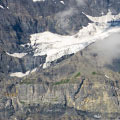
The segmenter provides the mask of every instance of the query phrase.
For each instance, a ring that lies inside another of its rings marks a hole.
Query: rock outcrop
[[[64,5],[58,0],[46,0],[43,2],[34,2],[31,0],[0,0],[0,59],[0,120],[60,120],[64,119],[69,120],[69,119],[76,120],[84,120],[99,119],[103,120],[110,119],[120,119],[120,67],[119,69],[120,61],[119,51],[116,56],[109,61],[106,61],[106,54],[101,54],[101,50],[99,46],[96,50],[97,43],[99,45],[99,41],[90,45],[83,50],[75,54],[67,55],[51,63],[51,66],[45,69],[42,69],[42,65],[44,64],[46,59],[46,55],[40,56],[37,57],[33,56],[33,51],[32,47],[28,47],[27,43],[30,42],[30,35],[34,33],[38,33],[46,31],[63,35],[70,35],[77,32],[78,30],[92,22],[88,18],[84,13],[93,16],[99,16],[102,14],[107,14],[109,8],[113,14],[118,14],[120,11],[120,4],[119,0],[85,0],[85,4],[82,5],[75,0],[70,0],[64,1]],[[26,71],[34,69],[34,68],[39,67],[37,71],[23,78],[10,77],[8,73],[17,72],[21,72],[26,73]],[[20,58],[11,56],[14,53],[27,53],[24,57]],[[71,8],[76,11],[71,14]],[[62,24],[65,23],[65,29]],[[23,44],[26,44],[24,48]],[[67,11],[68,13],[64,12]]]
[[[120,79],[119,68],[117,73],[114,69],[110,69],[106,64],[106,60],[96,49],[96,44],[103,41],[99,41],[93,44],[81,51],[67,59],[63,61],[57,65],[54,65],[44,70],[41,70],[36,73],[31,74],[31,75],[19,80],[19,82],[15,84],[5,85],[5,88],[8,86],[4,91],[2,98],[4,106],[2,100],[0,104],[4,107],[1,106],[1,111],[3,114],[3,107],[6,111],[6,118],[11,119],[15,118],[19,120],[20,119],[37,119],[35,120],[44,119],[59,119],[112,119],[118,119],[120,114],[119,112],[120,110],[119,101],[120,103],[120,96],[119,87],[120,84],[119,77]]]

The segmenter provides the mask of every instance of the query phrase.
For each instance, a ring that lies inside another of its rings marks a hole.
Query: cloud
[[[108,65],[112,66],[114,61],[119,59],[119,63],[120,61],[120,33],[114,33],[112,34],[107,38],[103,40],[99,41],[95,43],[95,47],[94,49],[95,51],[98,55],[98,62],[102,62],[105,66],[105,64]]]
[[[76,10],[76,9],[71,7],[71,8],[68,9],[64,11],[58,13],[57,15],[62,18],[65,17],[72,16],[74,12],[75,14]]]
[[[69,33],[71,31],[69,31],[71,28],[71,19],[70,19],[73,15],[78,13],[79,11],[78,12],[77,7],[72,4],[67,8],[67,9],[61,12],[57,13],[55,17],[57,21],[57,27],[61,28],[62,29],[68,30]],[[75,0],[75,3],[76,1],[78,6],[82,6],[85,5],[85,1],[87,0]]]
[[[64,11],[57,13],[55,17],[57,19],[58,27],[61,27],[63,29],[68,29],[70,26],[70,17],[74,15],[74,14],[78,12],[75,8],[72,7]]]

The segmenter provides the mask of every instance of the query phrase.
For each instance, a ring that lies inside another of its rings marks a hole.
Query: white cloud
[[[64,29],[67,29],[69,26],[70,25],[69,21],[70,23],[69,19],[72,15],[73,17],[73,14],[77,13],[77,10],[76,9],[71,7],[71,8],[68,9],[64,11],[57,13],[55,17],[57,20],[59,28],[60,27]]]

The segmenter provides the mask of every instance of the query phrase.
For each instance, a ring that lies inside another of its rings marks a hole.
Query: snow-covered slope
[[[38,56],[47,55],[46,61],[43,66],[43,68],[50,66],[51,62],[56,60],[60,58],[65,55],[69,55],[77,52],[83,49],[90,44],[96,41],[97,40],[102,40],[110,35],[111,33],[118,32],[120,31],[120,27],[113,27],[115,28],[109,27],[108,21],[117,20],[120,18],[120,15],[112,15],[110,11],[109,10],[108,14],[100,17],[94,17],[87,15],[86,16],[94,23],[89,23],[88,26],[84,27],[80,30],[79,30],[77,34],[70,36],[71,35],[66,36],[53,33],[52,33],[48,31],[41,33],[32,34],[30,37],[30,43],[26,44],[33,48],[34,56]],[[27,73],[21,75],[21,73],[12,73],[11,76],[23,76],[28,75],[29,72],[25,72]],[[10,56],[16,57],[16,55],[14,54]],[[24,53],[23,57],[25,55]],[[23,46],[24,48],[24,45]]]
[[[91,43],[97,41],[95,40],[105,39],[103,38],[108,37],[111,32],[116,32],[120,31],[120,28],[114,28],[106,30],[104,29],[108,27],[103,25],[98,26],[93,23],[94,24],[90,24],[86,27],[85,27],[81,30],[75,35],[71,36],[64,36],[52,33],[47,31],[47,32],[35,34],[31,35],[31,39],[30,37],[31,42],[30,44],[34,50],[34,56],[38,56],[47,55],[46,62],[43,66],[43,68],[45,68],[50,65],[51,62],[54,61],[63,56],[66,55],[78,52],[79,51],[87,46]]]
[[[78,33],[72,36],[64,36],[52,33],[48,31],[42,33],[32,34],[30,39],[31,43],[28,45],[31,45],[34,50],[34,56],[36,56],[47,55],[46,62],[43,66],[43,68],[45,68],[50,65],[51,62],[54,61],[63,56],[66,55],[78,52],[79,51],[87,46],[91,43],[104,38],[110,35],[109,34],[109,33],[114,32],[116,32],[120,30],[119,28],[109,28],[109,24],[108,26],[107,22],[113,20],[118,20],[120,17],[120,15],[112,15],[110,11],[109,10],[108,14],[100,17],[94,17],[87,15],[86,15],[90,20],[94,22],[95,23],[89,23],[87,27],[83,27]]]
[[[107,23],[109,21],[119,20],[120,18],[120,14],[116,15],[112,15],[111,11],[109,10],[107,14],[100,17],[94,17],[87,15],[84,13],[82,14],[85,14],[91,21],[99,23]]]

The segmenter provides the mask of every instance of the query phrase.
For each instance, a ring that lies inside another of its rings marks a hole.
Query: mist
[[[55,17],[57,21],[58,27],[59,27],[63,29],[71,29],[70,20],[71,17],[75,14],[79,13],[80,11],[79,12],[75,5],[71,4],[67,9],[63,11],[56,14]],[[80,7],[85,5],[85,1],[87,0],[77,0],[73,1],[76,2],[77,6],[81,6]]]
[[[70,23],[69,19],[70,17],[74,15],[74,14],[78,12],[75,8],[71,7],[72,8],[68,8],[68,9],[63,11],[56,14],[56,18],[58,22],[60,28],[61,27],[63,29],[68,29],[70,25],[69,21]]]
[[[97,41],[94,46],[95,47],[94,49],[97,54],[98,54],[98,59],[99,57],[101,61],[105,63],[103,64],[108,64],[112,65],[115,60],[118,60],[119,63],[120,57],[120,34],[119,32],[117,33],[111,33],[111,35],[103,40]],[[69,29],[70,25],[70,19],[69,21],[70,17],[72,17],[75,13],[76,15],[79,11],[74,7],[76,6],[70,6],[69,8],[61,12],[60,12],[57,14],[56,15],[57,20],[60,27],[60,28],[65,29]],[[81,6],[81,7],[85,5],[87,1],[88,0],[75,0],[77,3],[77,5]]]
[[[97,53],[98,57],[98,61],[101,62],[101,60],[104,64],[105,66],[105,64],[111,66],[113,66],[114,67],[119,65],[120,63],[120,32],[116,33],[113,33],[107,38],[103,40],[97,41],[94,46],[94,51]]]

